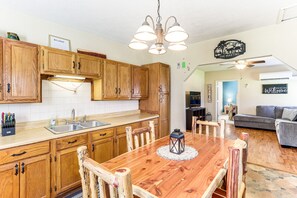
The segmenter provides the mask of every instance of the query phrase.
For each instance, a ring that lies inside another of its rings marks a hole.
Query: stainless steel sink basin
[[[94,120],[89,120],[91,121],[87,121],[73,124],[57,125],[56,126],[44,127],[53,133],[56,134],[58,134],[63,133],[76,131],[79,130],[102,126],[109,125],[109,123],[102,122]]]
[[[85,128],[83,127],[78,124],[69,124],[67,125],[62,125],[47,127],[46,128],[52,132],[55,133],[55,134],[68,132],[80,130]]]
[[[109,125],[109,123],[106,123],[94,120],[89,120],[91,121],[88,121],[80,123],[81,126],[87,128],[99,127],[102,126]]]

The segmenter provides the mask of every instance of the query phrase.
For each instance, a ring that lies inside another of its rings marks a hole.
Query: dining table
[[[198,155],[194,159],[180,161],[170,160],[160,157],[157,153],[158,148],[169,144],[169,136],[164,137],[142,147],[123,154],[101,164],[112,171],[124,167],[131,169],[132,184],[136,185],[148,191],[158,197],[166,198],[185,197],[198,198],[203,197],[209,186],[221,169],[225,167],[228,160],[228,148],[234,144],[234,140],[204,135],[194,134],[187,132],[185,134],[185,147],[189,146],[196,149],[198,151]]]

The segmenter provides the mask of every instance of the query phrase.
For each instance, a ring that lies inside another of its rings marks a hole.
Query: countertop
[[[59,138],[69,136],[80,134],[92,131],[98,130],[115,127],[132,123],[139,122],[151,119],[157,118],[160,116],[156,114],[143,113],[138,111],[133,111],[129,112],[125,112],[112,114],[87,116],[87,120],[97,120],[105,122],[110,123],[110,125],[103,126],[86,129],[77,131],[63,133],[61,134],[54,134],[45,128],[48,124],[48,122],[33,122],[20,125],[16,127],[16,134],[11,136],[6,136],[4,137],[0,136],[0,150],[20,146],[40,142]]]

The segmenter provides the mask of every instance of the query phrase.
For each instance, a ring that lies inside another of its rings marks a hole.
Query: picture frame
[[[262,94],[288,94],[288,84],[262,84]]]
[[[212,84],[207,84],[207,101],[208,103],[212,103]]]
[[[49,47],[51,47],[63,50],[70,51],[71,49],[71,41],[68,39],[67,39],[53,35],[49,35]]]

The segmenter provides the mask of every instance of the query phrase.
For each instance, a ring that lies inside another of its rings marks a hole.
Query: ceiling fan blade
[[[251,61],[247,63],[249,64],[258,64],[265,63],[265,60],[260,60],[258,61]]]
[[[234,65],[230,67],[227,68],[230,69],[235,67],[235,65]]]
[[[234,62],[223,62],[225,63],[220,63],[220,65],[233,65],[237,63]]]
[[[248,64],[247,67],[250,68],[255,66],[256,65]]]

